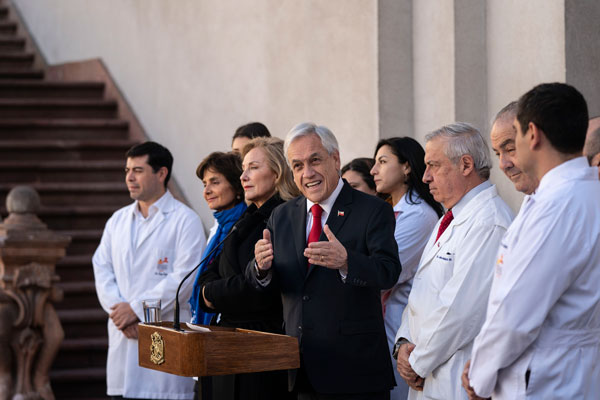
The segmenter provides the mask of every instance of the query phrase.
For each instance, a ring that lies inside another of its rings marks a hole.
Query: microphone
[[[180,327],[180,317],[179,300],[178,298],[180,290],[183,284],[200,266],[206,260],[217,250],[230,235],[238,229],[236,225],[234,225],[224,239],[219,242],[200,262],[197,266],[192,269],[181,281],[178,287],[176,292],[175,305],[174,317],[173,328],[178,331],[183,331]]]

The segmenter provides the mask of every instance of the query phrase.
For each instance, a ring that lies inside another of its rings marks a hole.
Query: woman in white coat
[[[424,248],[439,218],[443,213],[443,207],[434,200],[422,178],[425,170],[424,150],[418,142],[409,137],[382,139],[377,145],[375,155],[375,164],[371,170],[376,186],[377,192],[389,195],[396,219],[395,238],[398,245],[399,258],[402,265],[402,271],[397,283],[393,288],[381,294],[386,332],[391,355],[394,345],[395,337],[401,323],[402,316],[412,285],[412,281]],[[396,360],[390,355],[398,386],[391,393],[391,400],[407,399],[408,387],[396,370]]]

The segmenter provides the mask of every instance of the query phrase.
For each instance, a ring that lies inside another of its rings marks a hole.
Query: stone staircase
[[[40,194],[42,206],[39,216],[50,228],[73,237],[66,256],[57,266],[65,299],[55,307],[65,331],[65,339],[51,371],[51,382],[57,399],[106,399],[105,369],[107,346],[107,315],[99,306],[95,291],[91,257],[99,242],[105,222],[115,210],[131,202],[124,183],[124,153],[135,142],[131,139],[129,122],[119,118],[117,100],[107,98],[104,82],[75,82],[50,80],[35,51],[31,42],[10,5],[0,0],[0,203],[4,203],[8,191],[18,184],[32,185]],[[2,205],[1,214],[6,218],[6,210]]]

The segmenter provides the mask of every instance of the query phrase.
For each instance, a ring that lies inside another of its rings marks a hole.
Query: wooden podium
[[[201,332],[189,329],[185,323],[181,323],[183,331],[177,331],[172,328],[172,322],[163,322],[155,324],[140,323],[138,327],[139,366],[181,376],[209,376],[300,368],[298,340],[293,337],[242,329],[199,325],[210,330],[210,332]]]

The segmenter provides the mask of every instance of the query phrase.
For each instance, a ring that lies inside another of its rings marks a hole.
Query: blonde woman
[[[283,142],[276,138],[255,138],[242,149],[242,173],[240,178],[249,207],[236,224],[237,229],[225,242],[219,258],[198,278],[203,289],[199,304],[206,312],[221,314],[216,325],[256,330],[274,333],[282,333],[282,308],[280,294],[274,291],[257,292],[244,278],[244,272],[247,265],[254,256],[254,244],[261,238],[269,216],[275,207],[299,194],[283,155]],[[245,399],[278,400],[288,398],[286,371],[269,372],[212,377],[212,399]]]

